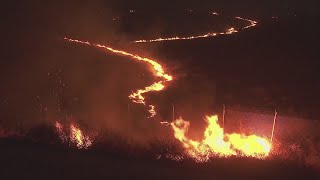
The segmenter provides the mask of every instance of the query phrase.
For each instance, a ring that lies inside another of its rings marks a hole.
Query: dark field
[[[0,139],[1,147],[0,153],[1,159],[1,179],[318,179],[316,171],[296,161],[287,161],[274,158],[263,160],[241,158],[219,159],[213,159],[209,162],[200,164],[188,159],[179,162],[162,159],[158,160],[154,157],[150,156],[150,152],[146,152],[138,157],[130,156],[122,151],[118,151],[84,150],[79,150],[58,145],[52,145],[35,143],[30,141],[11,139]]]

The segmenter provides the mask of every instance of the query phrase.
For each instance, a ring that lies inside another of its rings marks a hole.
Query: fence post
[[[175,120],[175,108],[173,103],[172,105],[172,116],[174,122]]]
[[[130,105],[129,102],[127,106],[128,110],[129,122],[131,119],[131,114]]]
[[[223,103],[223,116],[222,118],[223,122],[223,126],[222,124],[224,130],[225,118],[225,105]]]
[[[275,113],[274,117],[272,130],[271,137],[271,143],[273,141],[274,133],[276,121],[277,116],[277,112],[275,109]]]

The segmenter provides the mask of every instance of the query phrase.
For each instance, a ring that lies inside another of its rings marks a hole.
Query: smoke
[[[2,86],[0,97],[1,103],[1,125],[10,129],[18,127],[22,129],[28,129],[39,124],[52,124],[57,120],[66,122],[72,120],[90,129],[115,131],[121,134],[141,140],[163,135],[163,128],[159,124],[160,120],[171,120],[171,102],[176,105],[177,116],[182,116],[193,119],[201,119],[214,102],[211,85],[206,85],[208,80],[204,81],[202,86],[193,87],[194,80],[184,82],[187,86],[183,88],[187,91],[179,92],[175,88],[170,92],[157,97],[151,94],[149,98],[162,107],[159,119],[152,120],[145,117],[146,113],[144,107],[131,103],[127,97],[132,91],[150,84],[154,80],[147,65],[133,62],[129,59],[108,54],[100,50],[63,41],[63,37],[73,37],[103,44],[108,44],[149,57],[165,57],[158,54],[158,45],[146,47],[140,44],[138,48],[128,43],[137,36],[158,37],[169,27],[164,18],[158,16],[163,10],[152,13],[155,18],[146,18],[150,21],[140,20],[138,18],[147,15],[135,10],[130,11],[129,5],[125,6],[120,2],[107,1],[53,2],[48,3],[34,1],[34,2],[10,3],[6,5],[7,25],[4,30],[7,35],[4,40],[6,60],[1,64],[0,78]],[[192,117],[196,112],[201,112],[199,116]],[[190,88],[200,92],[194,94]],[[136,13],[132,17],[130,13]],[[176,88],[181,88],[180,84]]]
[[[70,43],[63,40],[64,36],[78,37],[103,44],[113,44],[121,49],[125,49],[128,45],[130,34],[125,32],[122,22],[114,22],[113,18],[126,16],[123,11],[119,11],[110,4],[103,1],[79,2],[57,2],[45,3],[40,1],[32,3],[23,2],[7,4],[6,14],[8,18],[4,32],[7,35],[4,40],[5,48],[4,59],[1,63],[0,80],[1,84],[0,95],[0,106],[1,128],[17,131],[26,131],[31,128],[43,124],[53,125],[56,120],[66,123],[73,120],[81,126],[85,126],[89,129],[100,131],[113,131],[140,141],[144,141],[159,135],[163,129],[159,124],[159,120],[148,119],[146,110],[143,106],[131,103],[128,96],[132,91],[150,84],[154,81],[153,76],[146,64],[134,62],[130,59],[109,54],[101,50]]]
[[[3,51],[0,64],[0,123],[3,128],[16,129],[26,129],[41,124],[53,124],[55,120],[67,121],[71,115],[72,119],[83,126],[94,129],[106,129],[118,132],[137,139],[146,139],[153,136],[162,135],[164,129],[158,123],[158,119],[147,119],[145,109],[141,106],[130,103],[127,97],[132,91],[154,82],[152,76],[145,64],[136,63],[125,58],[114,56],[93,48],[68,43],[62,40],[66,36],[87,40],[104,44],[108,44],[149,57],[158,57],[162,60],[170,59],[183,60],[183,56],[178,58],[173,55],[169,58],[159,52],[159,45],[154,45],[147,47],[140,45],[133,45],[128,43],[137,37],[152,36],[159,37],[169,25],[158,15],[173,7],[183,10],[188,7],[197,7],[190,3],[183,4],[175,2],[169,7],[167,3],[161,2],[154,4],[154,1],[143,1],[135,2],[94,0],[96,1],[88,1],[66,2],[62,1],[46,2],[41,1],[17,2],[12,1],[3,5],[3,22],[5,26],[1,28]],[[150,95],[149,99],[157,102],[161,109],[159,120],[171,120],[171,104],[176,105],[176,117],[182,116],[188,119],[202,119],[201,116],[209,112],[215,100],[215,83],[210,80],[203,80],[203,87],[199,86],[199,78],[191,79],[188,76],[182,84],[178,84],[167,92],[156,96]],[[139,21],[135,24],[130,24],[130,19],[126,19],[132,8],[138,14],[134,17],[143,17],[147,14],[139,14],[140,5],[151,12],[155,11],[154,16],[157,18],[150,18],[149,22]],[[190,49],[180,47],[180,51],[187,56],[191,56],[186,51],[192,52],[192,55],[205,54],[201,51],[194,52],[194,44],[190,44]],[[232,10],[239,8],[235,3],[228,9],[237,15],[242,14]],[[178,45],[166,46],[173,51],[177,51]],[[223,7],[213,6],[217,9],[223,11]],[[205,55],[201,55],[199,59],[205,59]],[[198,63],[196,59],[189,60]],[[171,15],[176,13],[171,10]],[[156,7],[158,3],[163,5]],[[194,68],[194,64],[188,64]],[[216,72],[218,68],[211,70]],[[246,9],[243,4],[242,9]],[[215,55],[216,59],[220,58]],[[190,74],[194,74],[194,70]]]

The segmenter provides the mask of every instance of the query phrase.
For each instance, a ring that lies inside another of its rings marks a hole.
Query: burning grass
[[[234,155],[226,156],[212,155],[203,161],[193,158],[190,154],[179,140],[174,138],[165,138],[157,139],[144,143],[140,143],[116,133],[108,131],[100,132],[91,141],[92,144],[86,148],[80,148],[76,142],[71,141],[72,136],[71,124],[62,124],[68,129],[63,131],[66,135],[66,141],[62,141],[61,135],[55,126],[41,126],[33,128],[27,133],[18,137],[4,138],[0,140],[2,149],[0,154],[3,156],[3,164],[9,164],[6,168],[9,175],[16,171],[27,173],[31,179],[42,177],[48,179],[46,175],[41,173],[44,167],[51,169],[46,173],[51,175],[53,179],[61,179],[78,177],[99,178],[111,177],[116,178],[140,177],[141,179],[160,178],[172,179],[172,177],[178,177],[182,179],[188,177],[195,179],[204,178],[220,178],[224,179],[245,178],[254,178],[281,179],[296,178],[313,179],[317,176],[316,171],[319,167],[320,153],[319,137],[315,136],[313,137],[291,136],[274,139],[272,148],[268,157],[261,159],[243,156]],[[81,131],[82,137],[91,137],[86,129],[74,124],[73,127]],[[60,170],[65,169],[62,173],[62,177],[55,176],[52,172]]]
[[[83,148],[79,148],[77,141],[72,142],[72,137],[74,137],[72,129],[69,130],[70,136],[69,141],[62,141],[60,132],[52,126],[40,125],[42,126],[35,127],[26,133],[18,136],[5,137],[1,139],[15,140],[16,139],[28,142],[28,141],[38,143],[36,144],[50,145],[58,147],[67,147],[72,149],[90,152],[98,152],[106,154],[118,154],[119,156],[158,160],[165,159],[179,161],[188,161],[205,162],[203,161],[198,161],[188,152],[180,141],[176,139],[167,137],[167,138],[154,139],[150,141],[142,143],[139,143],[134,140],[112,132],[108,131],[101,132],[98,134],[89,133],[85,131],[80,132],[83,136],[83,140],[93,137],[90,141],[90,146]],[[320,158],[320,136],[306,137],[299,137],[298,135],[295,137],[286,137],[275,139],[269,156],[259,160],[267,160],[280,159],[304,163],[310,165],[313,163],[305,163],[308,161],[319,162]],[[223,156],[218,154],[209,156],[207,162],[215,161],[217,159],[250,159],[250,157],[237,155]],[[78,126],[70,125],[70,127],[77,127],[77,130],[81,130]],[[64,138],[68,138],[68,136],[64,136]]]
[[[196,161],[201,162],[207,161],[210,157],[215,156],[223,157],[234,156],[240,156],[260,158],[262,159],[268,157],[271,150],[272,144],[268,139],[254,135],[246,136],[242,134],[235,134],[237,133],[229,134],[225,133],[223,128],[219,125],[218,120],[218,115],[212,116],[206,116],[207,127],[204,132],[204,138],[202,141],[198,141],[192,140],[186,136],[186,134],[189,128],[190,124],[188,121],[184,121],[183,119],[179,119],[171,123],[174,133],[175,138],[179,140],[183,145],[190,157],[193,157]]]

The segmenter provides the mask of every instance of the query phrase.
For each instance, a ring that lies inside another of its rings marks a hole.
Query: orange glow
[[[75,125],[71,123],[70,126],[69,132],[69,136],[68,137],[64,131],[64,129],[63,125],[56,121],[55,126],[58,134],[60,138],[63,142],[68,142],[75,145],[80,149],[82,149],[82,148],[86,149],[92,145],[93,139],[83,133],[80,128],[79,128]]]
[[[221,157],[236,156],[243,156],[260,158],[264,158],[268,156],[270,152],[271,148],[271,142],[264,138],[254,135],[247,136],[240,134],[228,134],[224,133],[224,129],[219,126],[218,121],[218,115],[208,116],[206,118],[208,125],[204,133],[204,137],[202,141],[197,141],[189,139],[186,135],[190,126],[190,122],[186,121],[180,118],[171,123],[175,138],[181,142],[187,153],[191,157],[200,162],[207,161],[210,157],[217,156]]]
[[[180,37],[178,36],[174,37],[162,38],[162,37],[154,39],[148,40],[142,39],[144,40],[137,40],[132,42],[135,43],[140,43],[155,42],[166,41],[185,40],[189,40],[203,38],[212,37],[220,35],[228,35],[236,33],[240,30],[247,29],[253,27],[257,25],[257,22],[252,20],[239,17],[235,17],[235,19],[238,19],[250,23],[250,24],[244,27],[238,29],[234,28],[231,28],[227,29],[223,32],[210,32],[205,34],[197,35],[186,37]],[[216,16],[220,16],[219,15],[217,12],[213,12],[209,14],[211,14]]]
[[[139,89],[135,92],[129,95],[129,98],[134,102],[140,104],[146,105],[145,97],[143,95],[146,93],[153,91],[160,91],[164,89],[165,87],[166,82],[174,80],[173,79],[173,77],[165,72],[161,64],[154,60],[129,53],[121,50],[117,50],[107,46],[99,44],[91,44],[90,42],[86,41],[77,40],[68,38],[63,38],[66,40],[70,42],[74,42],[88,45],[96,47],[105,49],[113,53],[120,55],[126,56],[132,58],[132,59],[145,62],[151,65],[153,68],[155,75],[156,76],[163,79],[150,85],[142,89]],[[156,115],[155,106],[153,105],[149,105],[149,110],[150,116],[148,117],[153,117]]]

